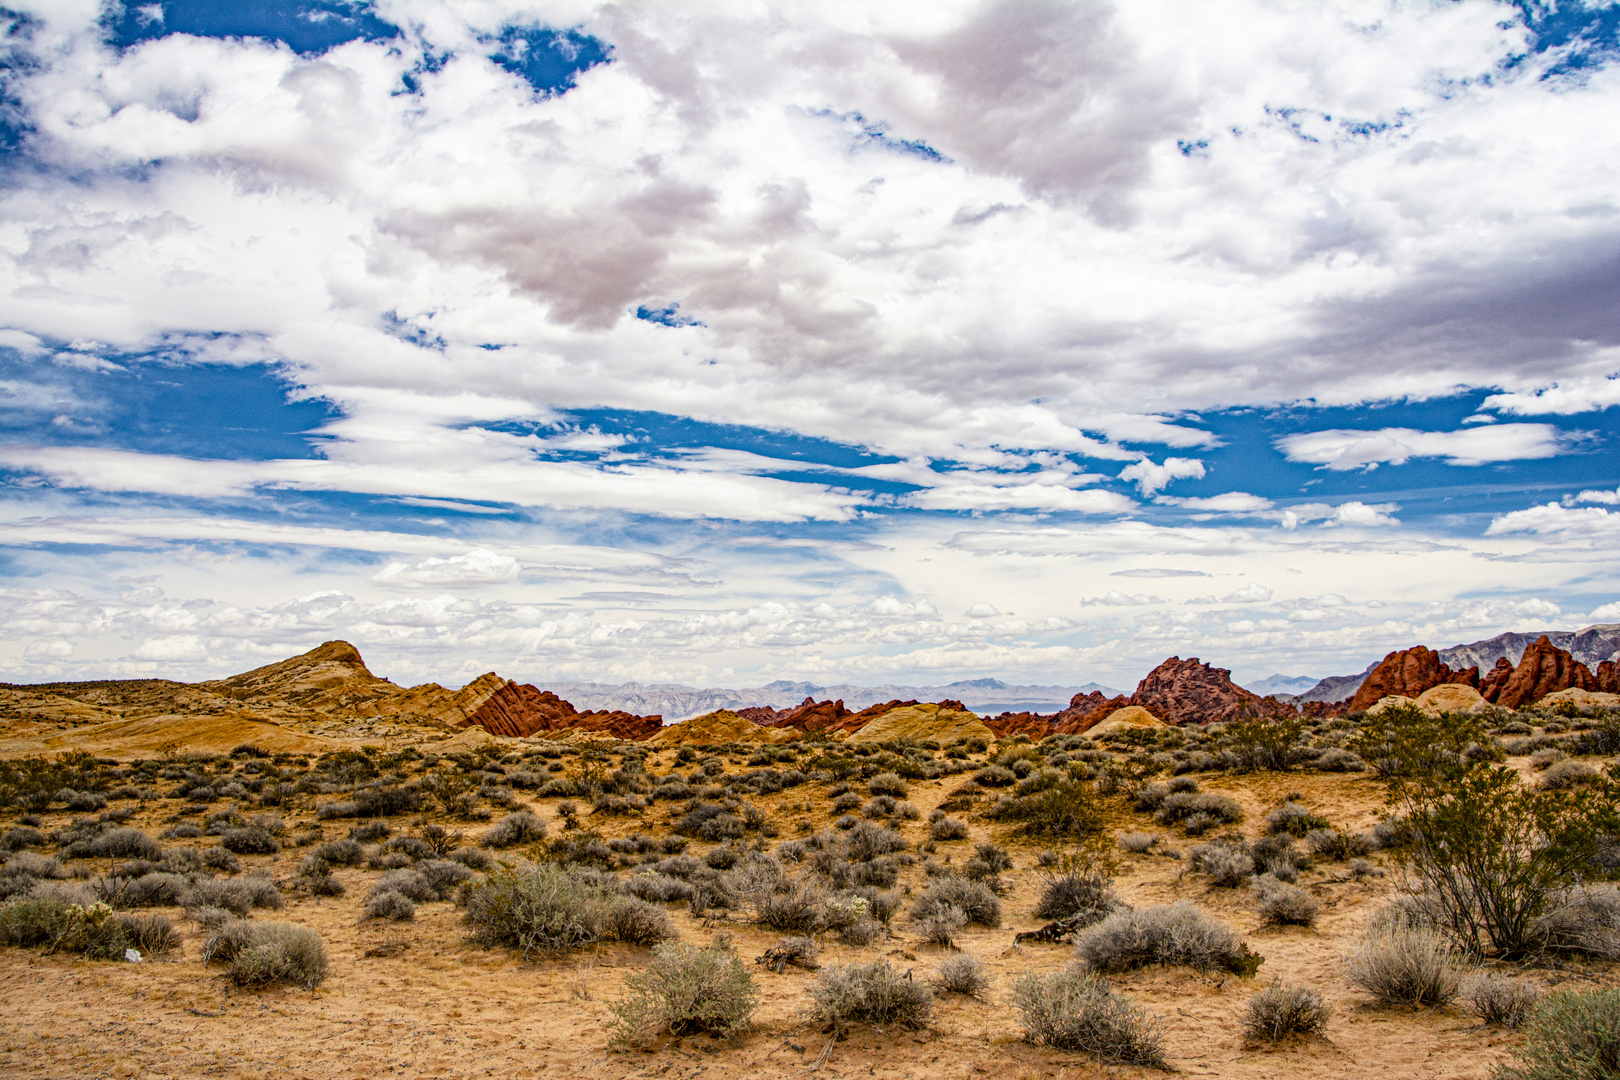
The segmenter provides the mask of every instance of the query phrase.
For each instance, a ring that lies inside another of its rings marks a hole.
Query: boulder
[[[1234,684],[1227,669],[1218,669],[1202,663],[1196,657],[1185,660],[1172,656],[1151,672],[1141,682],[1128,702],[1174,724],[1223,722],[1237,719],[1240,715],[1262,711],[1259,696]]]
[[[1494,703],[1505,708],[1516,709],[1536,703],[1552,693],[1571,688],[1592,691],[1598,690],[1597,680],[1586,666],[1573,658],[1572,654],[1551,644],[1548,636],[1544,635],[1527,648],[1520,662],[1494,699]]]
[[[1430,688],[1419,695],[1416,700],[1419,708],[1431,715],[1451,712],[1478,713],[1484,710],[1486,703],[1480,693],[1471,686],[1458,683],[1449,683]]]
[[[859,730],[878,717],[892,710],[918,705],[919,701],[894,699],[887,702],[874,705],[855,713],[847,713],[841,718],[828,724],[823,730],[834,733],[852,733]]]
[[[1603,691],[1591,691],[1574,687],[1550,693],[1536,704],[1543,707],[1567,702],[1581,707],[1597,707],[1612,708],[1620,705],[1620,694]]]
[[[1364,711],[1368,715],[1377,715],[1391,708],[1415,705],[1416,699],[1402,695],[1388,695],[1367,706]]]
[[[1409,649],[1390,653],[1367,677],[1350,701],[1349,711],[1366,710],[1386,696],[1401,696],[1415,698],[1423,692],[1436,686],[1455,683],[1477,687],[1479,682],[1477,667],[1455,671],[1444,663],[1437,652],[1421,645]]]

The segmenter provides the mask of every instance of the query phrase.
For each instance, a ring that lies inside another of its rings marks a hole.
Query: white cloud
[[[1258,514],[1272,509],[1274,505],[1271,500],[1245,492],[1230,492],[1210,497],[1185,497],[1159,496],[1154,501],[1159,504],[1172,506],[1197,512],[1197,517],[1210,517],[1223,514],[1246,516]]]
[[[1560,380],[1549,386],[1488,396],[1481,407],[1522,415],[1569,415],[1603,409],[1620,404],[1620,377],[1613,374],[1613,369],[1620,366],[1620,350],[1605,350],[1610,373]]]
[[[1135,482],[1144,497],[1152,495],[1166,487],[1172,480],[1184,478],[1197,478],[1205,476],[1205,464],[1199,459],[1169,457],[1161,464],[1156,464],[1149,459],[1144,459],[1127,466],[1118,474],[1121,480]]]
[[[1284,530],[1293,531],[1303,522],[1321,521],[1324,528],[1338,526],[1365,528],[1391,526],[1400,523],[1391,515],[1400,508],[1395,503],[1365,504],[1356,499],[1335,506],[1323,503],[1296,504],[1277,514],[1277,519]]]
[[[1525,533],[1606,544],[1620,541],[1620,513],[1613,513],[1601,507],[1570,508],[1555,502],[1496,516],[1486,530],[1488,536],[1498,536]]]
[[[25,646],[24,655],[30,659],[64,659],[72,656],[75,650],[74,642],[60,639],[36,639]]]
[[[1110,590],[1102,596],[1082,601],[1082,605],[1125,606],[1142,606],[1166,603],[1162,597],[1145,594],[1127,594],[1117,590]]]
[[[979,619],[998,616],[1002,613],[991,604],[982,601],[974,604],[965,611],[966,617]]]
[[[1315,464],[1330,470],[1374,469],[1381,464],[1402,464],[1414,458],[1444,458],[1446,464],[1461,466],[1479,465],[1491,462],[1540,459],[1557,456],[1581,438],[1580,434],[1566,432],[1550,424],[1502,424],[1484,428],[1471,428],[1448,432],[1434,432],[1403,428],[1387,428],[1374,431],[1330,430],[1289,435],[1277,439],[1277,447],[1293,462]]]
[[[467,553],[447,558],[430,557],[413,565],[393,561],[371,579],[377,583],[414,588],[471,588],[511,581],[517,577],[520,567],[517,559],[485,549],[476,549]]]
[[[1584,490],[1574,497],[1573,502],[1582,503],[1598,503],[1612,505],[1620,505],[1620,487],[1613,491],[1603,490]]]
[[[1193,605],[1208,605],[1220,603],[1257,603],[1269,601],[1273,595],[1272,590],[1256,583],[1249,583],[1218,599],[1213,594],[1189,599],[1187,603]]]
[[[192,661],[206,659],[208,652],[202,640],[198,635],[173,635],[164,637],[152,638],[142,642],[133,652],[134,657],[144,660],[167,661]]]
[[[1594,608],[1590,613],[1588,617],[1595,622],[1601,622],[1620,621],[1620,600]]]

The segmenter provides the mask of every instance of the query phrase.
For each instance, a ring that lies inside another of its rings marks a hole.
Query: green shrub
[[[536,951],[565,950],[593,942],[601,938],[603,921],[615,897],[605,888],[588,883],[559,865],[547,864],[493,872],[466,888],[466,920],[473,928],[472,940],[485,945],[503,945],[520,949],[526,958]]]
[[[1525,1040],[1514,1049],[1514,1062],[1497,1068],[1492,1080],[1611,1080],[1620,1074],[1620,989],[1604,989],[1581,992],[1565,990],[1549,994],[1536,1006],[1525,1029]]]
[[[1237,757],[1240,769],[1282,771],[1290,766],[1290,753],[1298,744],[1304,728],[1304,719],[1296,717],[1279,717],[1274,719],[1240,720],[1227,724],[1225,732],[1227,749]]]
[[[1107,981],[1089,973],[1074,963],[1057,972],[1028,974],[1018,979],[1013,988],[1013,1003],[1029,1041],[1062,1050],[1083,1052],[1110,1064],[1125,1064],[1167,1069],[1168,1065],[1161,1046],[1162,1023],[1112,990]]]
[[[920,1028],[927,1024],[933,1009],[933,990],[926,982],[906,978],[894,970],[886,960],[830,966],[822,970],[810,990],[817,1019],[840,1028],[856,1023]]]
[[[1277,1041],[1290,1034],[1322,1034],[1332,1010],[1324,1004],[1316,992],[1304,987],[1288,986],[1279,982],[1252,995],[1247,1005],[1244,1028],[1246,1037],[1259,1041]]]
[[[750,972],[726,940],[718,940],[705,947],[672,943],[658,945],[648,968],[625,978],[628,995],[610,1007],[616,1018],[609,1028],[613,1045],[642,1045],[665,1030],[678,1037],[703,1032],[732,1038],[747,1030],[759,997]]]

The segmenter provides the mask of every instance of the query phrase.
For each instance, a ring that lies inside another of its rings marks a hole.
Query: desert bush
[[[1161,1046],[1162,1023],[1111,989],[1107,981],[1089,973],[1074,963],[1055,973],[1030,973],[1018,979],[1013,988],[1013,1002],[1029,1042],[1088,1054],[1108,1063],[1164,1068],[1168,1066]]]
[[[220,872],[231,874],[238,872],[240,868],[239,860],[235,854],[222,846],[216,846],[202,850],[200,857],[201,864],[206,868]]]
[[[1189,966],[1199,970],[1223,969],[1243,976],[1251,976],[1261,961],[1230,928],[1206,914],[1188,900],[1168,905],[1154,905],[1138,910],[1121,910],[1076,935],[1075,946],[1078,957],[1091,969],[1106,975],[1156,964]]]
[[[982,883],[948,875],[934,879],[921,893],[911,912],[912,920],[920,923],[929,920],[947,906],[956,908],[964,915],[969,923],[993,929],[1001,925],[1001,902],[990,889]]]
[[[626,888],[631,895],[644,900],[663,903],[689,901],[695,894],[695,887],[689,882],[657,873],[638,873],[627,881]]]
[[[160,956],[173,952],[181,947],[181,935],[166,916],[159,914],[145,914],[141,915],[117,914],[110,919],[131,946],[146,956]]]
[[[620,896],[612,901],[602,919],[602,936],[634,945],[653,945],[677,937],[677,932],[667,912],[654,904],[632,896]]]
[[[1394,707],[1364,718],[1358,732],[1349,742],[1347,748],[1358,755],[1379,775],[1389,778],[1431,777],[1464,763],[1471,747],[1491,743],[1483,722],[1479,717],[1461,713],[1448,713],[1430,717],[1413,704]]]
[[[181,903],[188,909],[208,907],[222,908],[243,916],[253,907],[280,909],[284,903],[273,881],[260,878],[239,878],[228,880],[201,879],[192,882],[181,896]]]
[[[393,833],[392,827],[385,822],[372,820],[350,829],[349,838],[361,844],[375,843],[388,839]]]
[[[508,870],[495,871],[465,888],[467,922],[473,927],[472,940],[485,945],[503,945],[520,949],[526,958],[537,951],[568,949],[600,939],[603,921],[614,895],[602,887],[582,881],[578,876],[553,863]]]
[[[1247,1038],[1258,1041],[1277,1041],[1291,1034],[1321,1035],[1332,1012],[1316,992],[1307,988],[1276,983],[1251,995],[1246,1008],[1244,1031]]]
[[[1106,811],[1096,783],[1071,772],[1069,776],[1046,785],[1034,791],[1001,801],[993,810],[992,816],[1021,822],[1022,831],[1031,835],[1062,838],[1072,840],[1084,840],[1103,831],[1106,821]]]
[[[1038,919],[1059,920],[1079,917],[1078,925],[1091,925],[1123,906],[1113,892],[1111,878],[1099,871],[1076,869],[1048,879],[1034,914]]]
[[[803,934],[814,934],[826,928],[828,916],[826,911],[828,896],[821,887],[801,880],[785,891],[764,894],[755,898],[756,917],[762,925],[784,932]]]
[[[266,830],[257,826],[250,826],[227,831],[221,838],[221,846],[231,853],[239,855],[266,855],[275,854],[280,851],[280,846],[276,839]]]
[[[1289,767],[1291,751],[1297,746],[1304,728],[1304,721],[1297,717],[1280,717],[1275,719],[1241,720],[1228,723],[1225,730],[1225,740],[1229,751],[1236,757],[1239,769],[1282,771]]]
[[[1137,831],[1131,831],[1120,834],[1118,841],[1121,847],[1128,852],[1139,854],[1147,852],[1160,843],[1161,837],[1156,834]]]
[[[125,883],[117,891],[117,903],[113,905],[124,908],[180,905],[190,885],[186,877],[180,874],[153,871]]]
[[[1620,892],[1612,886],[1578,886],[1561,895],[1550,905],[1551,909],[1535,923],[1531,936],[1539,947],[1550,951],[1575,953],[1613,960],[1620,959]]]
[[[1464,974],[1463,960],[1450,941],[1438,931],[1421,926],[1395,924],[1373,925],[1354,950],[1341,961],[1341,969],[1350,983],[1385,1005],[1440,1006],[1449,1004],[1457,997]]]
[[[1346,833],[1330,828],[1313,829],[1305,835],[1305,843],[1312,853],[1330,861],[1346,861],[1352,858],[1363,857],[1375,850],[1376,845],[1372,838],[1364,834]]]
[[[547,830],[543,821],[530,811],[516,811],[503,816],[480,837],[480,842],[484,847],[505,848],[520,844],[537,842],[545,837]]]
[[[669,943],[657,946],[649,967],[625,978],[626,996],[610,1007],[616,1018],[609,1027],[613,1045],[641,1045],[664,1031],[680,1037],[703,1032],[731,1038],[747,1030],[759,996],[748,968],[736,955],[728,940],[718,939],[706,947]]]
[[[257,923],[238,920],[226,923],[213,931],[204,943],[203,962],[226,962],[228,977],[238,985],[251,988],[282,984],[312,989],[322,983],[329,972],[329,961],[319,934],[310,928],[282,923]]]
[[[1557,791],[1594,784],[1601,780],[1601,774],[1589,764],[1573,759],[1556,762],[1542,775],[1538,787],[1544,791]]]
[[[160,844],[141,830],[133,828],[120,828],[104,832],[90,841],[86,854],[92,857],[102,857],[156,860],[161,859],[163,852]]]
[[[1255,872],[1255,863],[1251,855],[1241,847],[1231,842],[1218,840],[1210,843],[1195,845],[1190,851],[1190,864],[1194,871],[1210,874],[1212,886],[1225,888],[1234,888],[1248,880]]]
[[[1330,748],[1317,757],[1313,767],[1322,772],[1361,772],[1366,770],[1366,764],[1360,756],[1351,751],[1341,748]]]
[[[311,896],[339,897],[345,895],[347,891],[345,886],[328,872],[323,873],[301,874],[293,880],[294,888],[308,892]]]
[[[897,799],[904,798],[908,793],[909,789],[903,778],[892,772],[882,772],[872,777],[868,782],[868,792],[875,796],[890,796]]]
[[[364,853],[361,844],[352,839],[343,839],[319,845],[311,852],[310,856],[332,866],[357,866],[363,861]]]
[[[494,861],[488,853],[479,848],[473,847],[459,847],[448,855],[448,860],[459,863],[474,871],[485,871],[493,865]]]
[[[1183,792],[1170,795],[1163,800],[1155,814],[1155,820],[1162,824],[1184,823],[1195,817],[1202,817],[1211,822],[1234,824],[1242,820],[1243,814],[1240,805],[1229,796],[1217,793],[1191,793]]]
[[[916,1029],[927,1025],[933,1010],[933,990],[925,981],[907,979],[893,969],[886,960],[830,966],[822,970],[810,991],[817,1019],[841,1029],[852,1024],[895,1025]]]
[[[942,842],[968,839],[970,834],[968,826],[962,821],[952,818],[943,816],[931,823],[930,828],[930,839]]]
[[[968,919],[963,911],[949,903],[935,906],[923,917],[913,917],[913,922],[917,933],[924,942],[950,948],[955,947],[955,935],[967,925]]]
[[[1259,898],[1260,913],[1266,923],[1277,926],[1294,925],[1309,927],[1314,925],[1320,910],[1319,905],[1309,892],[1295,885],[1282,882],[1268,874],[1255,879],[1255,888]]]
[[[932,984],[939,992],[956,993],[977,998],[989,987],[991,979],[982,963],[971,954],[963,954],[945,959],[937,966]]]
[[[373,890],[366,902],[363,915],[369,919],[379,919],[393,921],[413,921],[416,913],[416,905],[411,899],[402,893],[393,889]]]
[[[1529,982],[1492,973],[1477,973],[1465,979],[1460,988],[1460,997],[1484,1024],[1516,1029],[1529,1018],[1541,996],[1540,990]]]
[[[386,871],[373,885],[371,892],[373,896],[390,891],[395,892],[417,902],[426,902],[436,898],[436,892],[425,876],[415,869],[401,869]]]
[[[1620,992],[1617,988],[1582,991],[1567,990],[1550,993],[1538,1003],[1525,1027],[1525,1039],[1513,1050],[1515,1061],[1498,1069],[1493,1080],[1612,1080],[1620,1070]]]
[[[1267,814],[1265,820],[1268,833],[1275,834],[1286,833],[1302,840],[1311,830],[1326,829],[1331,827],[1327,819],[1311,811],[1300,803],[1291,800],[1285,802],[1276,809]]]

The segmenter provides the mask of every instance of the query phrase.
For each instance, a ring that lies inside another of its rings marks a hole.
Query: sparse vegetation
[[[1458,995],[1465,972],[1464,961],[1446,937],[1436,931],[1420,926],[1387,923],[1370,928],[1355,949],[1341,961],[1341,969],[1350,983],[1365,992],[1381,1005],[1442,1006],[1451,1003]]]
[[[325,948],[317,932],[307,927],[281,923],[261,923],[233,920],[222,925],[211,933],[203,947],[203,961],[226,963],[228,977],[238,985],[253,988],[282,984],[313,989],[326,979],[330,966]]]
[[[1245,1013],[1244,1030],[1247,1038],[1258,1041],[1277,1041],[1291,1034],[1321,1035],[1331,1015],[1331,1009],[1323,1003],[1319,994],[1307,988],[1278,983],[1260,990],[1250,997]]]
[[[1253,974],[1263,959],[1252,953],[1233,931],[1186,900],[1167,905],[1155,905],[1137,910],[1118,911],[1082,932],[1075,940],[1076,955],[1092,970],[1106,975],[1156,964],[1183,965],[1202,970],[1225,970],[1245,977]]]
[[[829,966],[822,969],[810,991],[817,1020],[842,1028],[854,1024],[893,1025],[914,1029],[926,1026],[931,1017],[934,1003],[932,987],[924,981],[907,979],[885,960]]]
[[[1472,1012],[1488,1025],[1517,1029],[1529,1018],[1542,995],[1540,990],[1528,981],[1491,973],[1477,973],[1467,978],[1461,985],[1460,996]]]
[[[642,1045],[662,1031],[681,1036],[702,1032],[732,1038],[747,1030],[759,996],[751,974],[728,940],[718,939],[706,947],[675,943],[659,944],[648,967],[625,978],[626,996],[611,1006],[615,1019],[609,1029],[614,1045]]]
[[[1161,1045],[1162,1023],[1111,989],[1108,982],[1074,964],[1054,973],[1031,973],[1020,978],[1013,987],[1013,1002],[1029,1042],[1087,1054],[1107,1063],[1166,1068],[1168,1064]]]
[[[1620,1073],[1620,989],[1602,989],[1585,991],[1564,990],[1550,993],[1537,1004],[1524,1028],[1525,1038],[1514,1050],[1514,1062],[1500,1067],[1494,1074],[1494,1080],[1610,1080]]]

